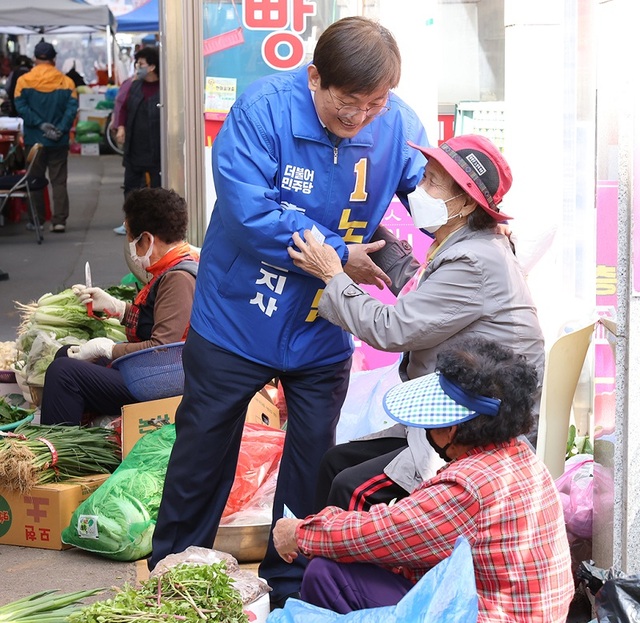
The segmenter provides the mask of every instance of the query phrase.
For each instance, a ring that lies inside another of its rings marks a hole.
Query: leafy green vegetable
[[[129,285],[121,284],[117,285],[111,286],[105,289],[106,292],[115,297],[121,300],[131,303],[133,302],[139,290],[135,285]]]
[[[69,615],[69,623],[150,623],[172,621],[180,621],[198,623],[205,621],[224,623],[245,623],[249,620],[244,613],[240,594],[233,586],[232,580],[226,573],[226,567],[224,561],[211,565],[196,565],[182,564],[174,567],[161,576],[152,578],[144,582],[138,590],[128,585],[118,592],[114,598],[96,602]]]
[[[15,423],[34,413],[35,409],[25,409],[10,403],[4,397],[0,396],[0,425]]]
[[[589,436],[578,436],[576,426],[572,424],[570,424],[566,452],[566,459],[567,459],[578,454],[593,454],[594,450]]]
[[[45,372],[60,347],[66,344],[82,344],[95,337],[107,337],[115,342],[126,341],[126,330],[115,318],[97,318],[88,316],[86,306],[80,303],[72,289],[67,289],[57,294],[46,293],[35,303],[26,304],[16,303],[17,308],[21,311],[22,319],[16,344],[18,360],[25,363],[15,366],[22,370],[26,382],[32,385],[43,385]]]

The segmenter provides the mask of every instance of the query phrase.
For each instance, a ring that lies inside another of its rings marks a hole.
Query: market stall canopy
[[[149,2],[130,12],[119,16],[117,32],[159,32],[159,11],[158,0],[149,0]]]
[[[0,33],[19,35],[80,33],[104,30],[108,27],[116,30],[116,21],[108,6],[96,6],[81,4],[71,0],[23,0],[15,3],[0,2]]]

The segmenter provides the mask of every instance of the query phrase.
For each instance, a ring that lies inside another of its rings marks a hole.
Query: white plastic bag
[[[384,411],[382,404],[382,399],[385,393],[392,387],[402,382],[398,374],[399,361],[389,366],[353,373],[351,377],[347,394],[341,413],[336,432],[336,444],[344,443],[384,429],[395,424]]]

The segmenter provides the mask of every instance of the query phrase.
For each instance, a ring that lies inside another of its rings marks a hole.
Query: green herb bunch
[[[120,623],[189,622],[247,623],[248,619],[244,613],[240,593],[233,587],[232,580],[226,573],[226,566],[224,562],[210,565],[198,565],[182,564],[172,568],[161,576],[151,578],[143,583],[138,590],[126,584],[112,599],[96,602],[69,615],[69,623]]]

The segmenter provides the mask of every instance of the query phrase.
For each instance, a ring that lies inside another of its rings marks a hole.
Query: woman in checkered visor
[[[479,623],[517,622],[564,623],[574,591],[569,550],[561,502],[553,480],[544,464],[519,436],[528,432],[533,422],[532,410],[537,383],[536,369],[513,350],[482,338],[468,338],[442,351],[437,358],[436,372],[394,387],[385,395],[384,406],[390,417],[410,427],[426,428],[429,441],[447,460],[446,466],[411,494],[393,504],[376,504],[367,511],[345,511],[333,505],[303,520],[280,519],[273,534],[278,553],[288,562],[300,554],[312,557],[303,577],[301,600],[341,613],[396,604],[428,570],[450,555],[459,536],[465,536],[471,547],[478,598]]]

